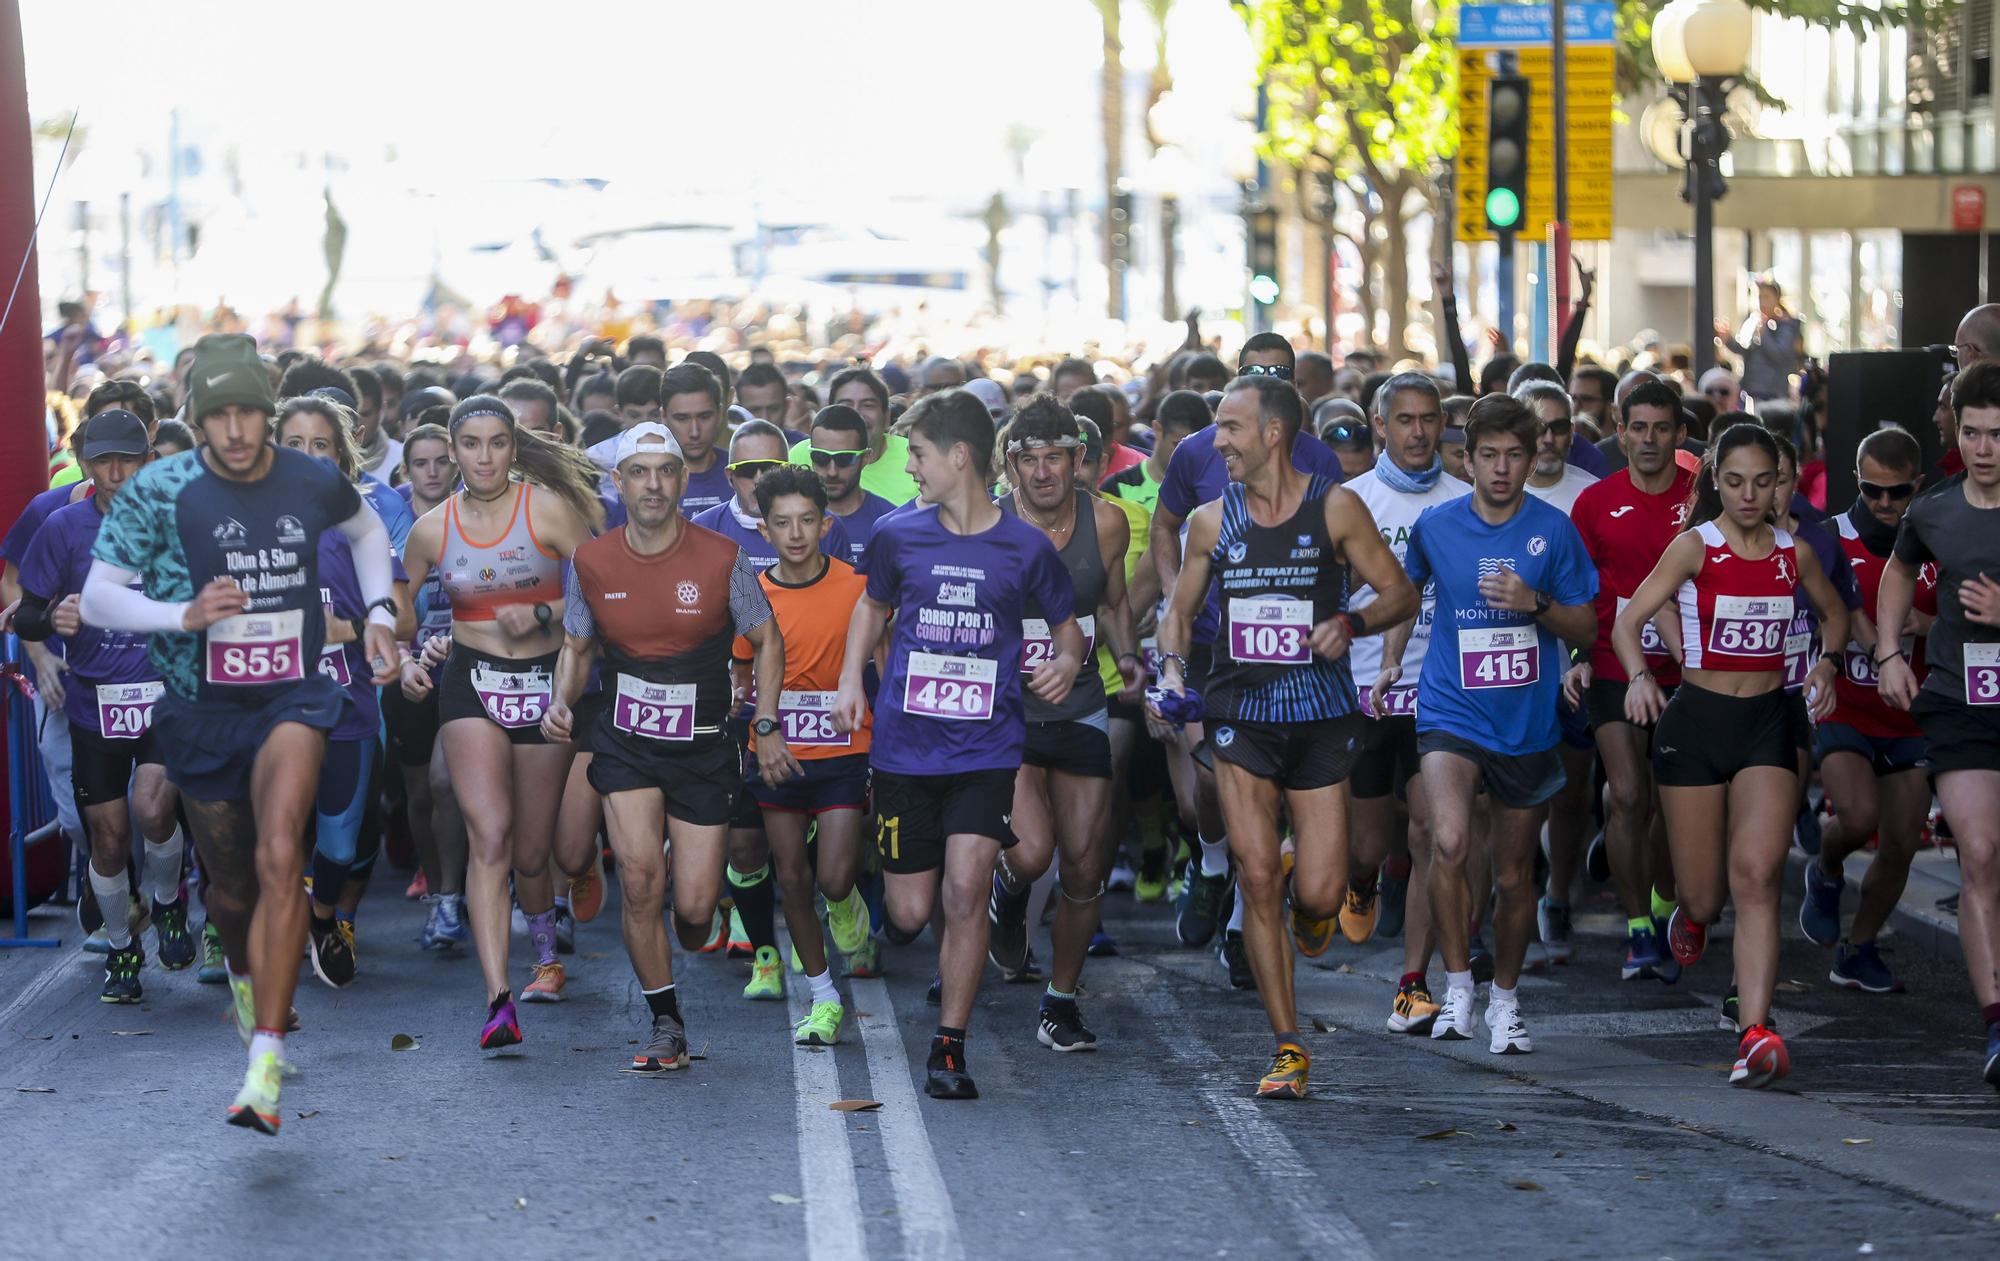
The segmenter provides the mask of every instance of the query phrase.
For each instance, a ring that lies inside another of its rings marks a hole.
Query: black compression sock
[[[771,866],[767,863],[754,873],[741,873],[732,868],[726,868],[737,912],[753,948],[776,947],[775,920],[775,886]]]
[[[311,857],[313,884],[312,899],[324,907],[332,907],[338,902],[349,876],[350,864],[336,861],[315,850]]]
[[[674,984],[670,983],[660,990],[643,992],[651,1013],[654,1017],[668,1016],[676,1020],[681,1019],[677,998],[677,991]]]

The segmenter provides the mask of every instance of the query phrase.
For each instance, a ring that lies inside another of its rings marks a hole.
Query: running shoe
[[[1087,955],[1091,957],[1115,957],[1118,953],[1116,942],[1111,936],[1100,928],[1095,931],[1086,949]]]
[[[203,984],[220,984],[228,979],[223,948],[218,931],[212,922],[205,922],[201,936],[201,962],[197,974],[197,982]]]
[[[1691,967],[1698,963],[1705,952],[1707,927],[1692,921],[1683,908],[1677,906],[1671,915],[1667,925],[1666,940],[1674,961],[1682,967]]]
[[[1682,966],[1674,956],[1670,948],[1666,948],[1660,943],[1666,943],[1668,939],[1668,925],[1655,916],[1652,920],[1652,930],[1657,949],[1660,953],[1660,961],[1656,967],[1657,978],[1665,984],[1670,985],[1676,984],[1682,977]]]
[[[1809,857],[1817,858],[1821,851],[1823,838],[1821,826],[1816,809],[1808,802],[1795,819],[1793,838],[1798,848]]]
[[[1142,851],[1133,891],[1135,901],[1141,904],[1157,904],[1166,898],[1168,886],[1168,851],[1165,845]]]
[[[1740,1005],[1736,987],[1732,985],[1722,1001],[1718,1023],[1720,1029],[1740,1035],[1743,1031],[1740,1019]]]
[[[1379,878],[1378,900],[1380,911],[1375,930],[1377,935],[1388,938],[1399,938],[1402,934],[1405,922],[1409,881],[1407,877],[1395,877],[1385,868]]]
[[[928,1006],[941,1007],[942,987],[941,975],[935,974],[927,990],[925,1000]]]
[[[1472,1035],[1475,1019],[1474,1012],[1475,990],[1470,987],[1460,989],[1447,987],[1443,1003],[1439,1006],[1430,1030],[1432,1040],[1468,1040]]]
[[[839,1039],[839,1030],[844,1017],[844,1005],[838,1001],[818,1001],[813,1004],[807,1018],[795,1028],[795,1044],[802,1046],[835,1046]]]
[[[1993,1024],[1988,1027],[1985,1068],[1983,1075],[1985,1081],[2000,1090],[2000,1024]]]
[[[1416,982],[1409,982],[1400,986],[1392,1003],[1392,1012],[1386,1024],[1390,1031],[1423,1037],[1431,1032],[1434,1020],[1440,1009],[1424,986]]]
[[[232,995],[233,1009],[241,1041],[247,1050],[253,1038],[256,1026],[254,995],[251,978],[247,976],[240,977],[230,974],[227,978]]]
[[[509,992],[503,991],[489,1005],[488,1017],[479,1036],[479,1049],[491,1051],[518,1044],[523,1040],[515,1004]]]
[[[429,893],[429,889],[427,877],[421,865],[415,872],[404,893],[406,900],[419,901],[425,899]]]
[[[743,998],[754,1001],[783,1001],[785,997],[783,978],[784,974],[783,962],[774,946],[757,947],[754,955],[751,978],[743,991]]]
[[[606,896],[606,883],[602,874],[599,854],[594,844],[590,868],[582,875],[569,881],[569,905],[576,921],[585,923],[593,921],[602,910]]]
[[[1494,959],[1483,938],[1483,934],[1475,932],[1471,937],[1469,945],[1469,964],[1475,983],[1483,984],[1492,982],[1495,968]]]
[[[966,1070],[963,1043],[958,1041],[946,1042],[934,1038],[926,1066],[926,1092],[930,1097],[942,1099],[975,1099],[979,1096],[976,1086]]]
[[[1877,944],[1873,941],[1857,945],[1843,941],[1838,948],[1830,979],[1835,985],[1874,994],[1904,993],[1904,985],[1891,971],[1880,956]]]
[[[859,953],[870,939],[873,924],[866,902],[855,888],[843,901],[828,900],[826,908],[826,923],[834,948],[843,955],[851,956]]]
[[[1359,884],[1349,883],[1338,916],[1339,932],[1349,943],[1357,945],[1364,944],[1372,938],[1376,930],[1381,909],[1376,878],[1372,877]]]
[[[650,1035],[646,1046],[632,1056],[630,1067],[633,1072],[653,1073],[679,1070],[687,1066],[690,1060],[684,1026],[678,1018],[666,1013],[653,1016]]]
[[[152,918],[157,935],[157,956],[159,964],[165,971],[180,971],[190,967],[196,960],[198,952],[193,936],[188,927],[185,895],[172,904],[153,903]]]
[[[1839,941],[1841,933],[1841,900],[1845,880],[1839,876],[1829,876],[1823,871],[1819,862],[1815,860],[1805,863],[1805,895],[1800,906],[1799,919],[1802,932],[1814,945],[1833,946]]]
[[[562,955],[573,954],[575,950],[576,934],[576,919],[570,907],[556,904],[553,909],[554,913],[553,924],[557,954]]]
[[[445,949],[466,942],[469,938],[469,927],[466,921],[463,894],[433,894],[424,899],[430,906],[429,917],[419,937],[420,948],[427,950]]]
[[[1739,1055],[1732,1068],[1729,1080],[1731,1085],[1749,1088],[1764,1088],[1789,1072],[1789,1059],[1784,1043],[1776,1032],[1762,1025],[1751,1025],[1742,1035],[1739,1045]]]
[[[1628,931],[1628,954],[1621,969],[1621,980],[1658,979],[1660,966],[1663,958],[1657,938],[1651,929],[1634,927]]]
[[[1490,1034],[1489,1052],[1498,1055],[1528,1054],[1533,1051],[1532,1043],[1520,1014],[1518,1002],[1494,1002],[1490,1000],[1484,1018]]]
[[[846,957],[845,975],[851,979],[875,978],[884,975],[880,958],[881,950],[880,943],[871,936],[865,940],[860,948]]]
[[[993,877],[989,892],[988,915],[990,926],[989,959],[1005,978],[1012,981],[1026,969],[1030,951],[1029,932],[1026,920],[1026,896],[1009,892],[997,872]]]
[[[1213,938],[1222,915],[1230,881],[1228,872],[1214,876],[1203,875],[1196,866],[1190,870],[1185,891],[1177,906],[1175,929],[1177,938],[1184,946],[1201,947]]]
[[[1285,1042],[1280,1044],[1272,1059],[1271,1066],[1259,1081],[1256,1091],[1257,1098],[1303,1100],[1308,1092],[1310,1061],[1309,1053],[1297,1043]]]
[[[356,972],[356,960],[346,934],[340,933],[334,920],[322,920],[314,915],[309,922],[309,942],[312,970],[324,983],[333,988],[344,988],[351,984]]]
[[[1082,1023],[1078,1004],[1073,1000],[1063,1000],[1045,996],[1040,1007],[1037,1039],[1041,1045],[1058,1052],[1088,1052],[1097,1050],[1097,1036]]]
[[[1592,881],[1601,884],[1608,883],[1611,878],[1608,848],[1604,831],[1600,830],[1593,837],[1586,849],[1585,861],[1586,873]]]
[[[277,1054],[268,1051],[256,1057],[247,1068],[243,1086],[228,1110],[227,1120],[230,1125],[256,1130],[268,1136],[277,1136],[281,1122],[279,1107],[282,1067]]]
[[[144,953],[136,939],[125,948],[111,952],[106,959],[104,982],[99,1001],[106,1003],[127,1005],[140,1003],[143,997],[140,975],[144,962]]]
[[[723,950],[728,946],[731,915],[718,908],[713,914],[711,932],[708,940],[697,953],[710,954]]]
[[[1573,956],[1571,912],[1569,906],[1555,904],[1545,896],[1537,902],[1537,925],[1540,939],[1551,964],[1568,964]]]
[[[1136,884],[1137,874],[1133,867],[1121,857],[1114,865],[1106,878],[1106,892],[1130,892]]]
[[[734,959],[754,957],[755,948],[749,939],[744,925],[737,910],[732,906],[729,912],[728,919],[727,957]]]
[[[1312,920],[1293,909],[1289,914],[1290,929],[1293,940],[1300,953],[1309,958],[1317,958],[1326,953],[1343,929],[1344,914],[1339,912],[1322,920]]]
[[[1255,990],[1254,973],[1250,967],[1243,935],[1240,931],[1225,931],[1218,955],[1227,970],[1229,982],[1232,987],[1239,990]]]
[[[533,964],[533,978],[521,991],[521,1002],[552,1003],[563,1001],[563,991],[566,985],[566,970],[559,961]]]

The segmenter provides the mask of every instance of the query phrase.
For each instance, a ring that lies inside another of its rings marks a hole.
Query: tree
[[[1102,255],[1108,283],[1107,314],[1113,319],[1124,319],[1123,287],[1118,274],[1119,258],[1114,238],[1117,231],[1112,212],[1123,177],[1124,77],[1121,20],[1121,0],[1093,0],[1102,21],[1102,60],[1100,84],[1103,143],[1104,206],[1102,241]]]

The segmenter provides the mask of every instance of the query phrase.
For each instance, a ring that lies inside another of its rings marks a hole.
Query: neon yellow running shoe
[[[268,1136],[277,1136],[281,1121],[279,1101],[283,1067],[276,1053],[266,1052],[256,1057],[247,1070],[243,1086],[228,1111],[228,1124],[254,1129]]]
[[[802,1046],[832,1046],[837,1044],[840,1027],[844,1018],[844,1007],[839,1001],[822,1001],[814,1003],[807,1018],[798,1025],[795,1031],[795,1044]]]
[[[743,997],[755,1001],[783,1001],[785,994],[783,980],[783,962],[774,947],[766,946],[757,949],[753,962],[752,978],[743,991]]]
[[[802,974],[804,970],[802,961],[794,944],[789,950],[789,966],[792,973],[797,974]]]
[[[230,974],[227,979],[232,994],[235,1018],[240,1038],[247,1050],[254,1034],[256,1022],[254,999],[251,979],[247,976],[240,977]]]
[[[860,951],[872,932],[872,918],[866,902],[857,889],[851,889],[847,898],[837,903],[829,900],[827,904],[827,926],[835,947],[842,955],[853,955]]]

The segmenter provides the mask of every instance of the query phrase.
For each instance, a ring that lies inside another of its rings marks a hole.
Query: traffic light
[[[1115,191],[1111,201],[1110,213],[1112,236],[1112,263],[1114,267],[1129,267],[1134,257],[1132,236],[1133,214],[1135,208],[1134,195],[1130,190],[1122,187]]]
[[[1249,291],[1252,298],[1258,305],[1267,307],[1275,304],[1279,296],[1277,235],[1278,215],[1275,209],[1261,208],[1249,213],[1249,261],[1251,276]]]
[[[1484,209],[1488,226],[1496,232],[1513,233],[1522,228],[1528,192],[1530,85],[1528,79],[1514,75],[1497,75],[1489,80],[1487,148],[1487,191]]]

